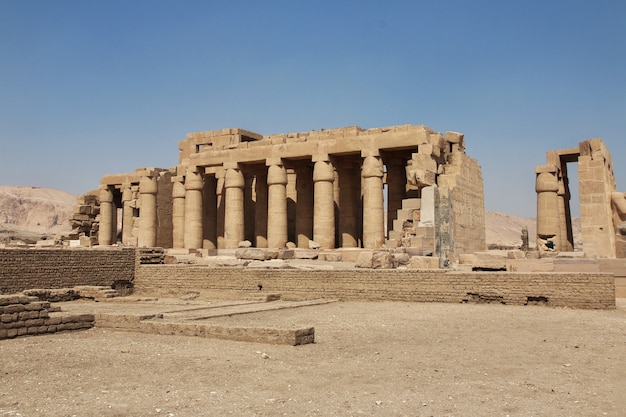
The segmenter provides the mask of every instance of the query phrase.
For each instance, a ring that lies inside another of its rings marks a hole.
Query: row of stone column
[[[206,246],[236,248],[245,238],[245,191],[246,182],[240,166],[235,163],[224,163],[224,177],[206,176],[205,180],[214,182],[210,187],[204,187],[202,174],[193,170],[187,172],[184,180],[180,177],[174,178],[173,195],[173,247],[196,248]],[[296,186],[297,194],[295,234],[297,247],[308,247],[308,242],[311,238],[323,248],[335,248],[335,188],[336,176],[334,167],[327,155],[313,159],[313,172],[305,168],[296,169]],[[350,196],[340,202],[343,216],[338,230],[344,240],[343,246],[356,247],[358,243],[356,239],[356,216],[358,193],[363,189],[363,246],[369,248],[379,248],[384,242],[383,163],[379,155],[370,155],[363,159],[361,171],[362,188],[352,175],[358,175],[358,167],[340,178],[343,195]],[[254,216],[256,247],[284,248],[288,240],[288,228],[287,195],[288,175],[282,159],[267,159],[265,172],[255,172],[256,209]],[[203,189],[215,189],[215,199],[209,199],[209,207],[203,204]],[[207,235],[212,237],[209,242],[203,241]],[[203,217],[210,221],[203,222]]]

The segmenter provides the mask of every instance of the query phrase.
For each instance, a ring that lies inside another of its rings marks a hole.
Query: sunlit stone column
[[[268,224],[268,197],[267,170],[264,166],[263,169],[257,169],[255,172],[255,194],[256,198],[255,207],[255,240],[254,245],[258,248],[267,248],[268,246],[267,234]]]
[[[173,237],[173,248],[184,248],[184,243],[185,235],[184,231],[185,221],[185,186],[183,182],[184,180],[182,176],[172,177],[172,225],[173,229],[172,233]]]
[[[126,246],[130,245],[130,243],[132,236],[132,231],[134,219],[133,214],[133,207],[131,206],[131,202],[133,199],[133,192],[130,183],[124,183],[122,186],[122,244]]]
[[[333,166],[327,155],[318,158],[315,162],[313,173],[314,191],[314,209],[313,240],[317,242],[322,249],[335,249],[335,227],[334,204],[334,180],[335,178]]]
[[[363,185],[363,247],[371,249],[380,248],[384,243],[384,209],[383,186],[383,164],[379,155],[371,155],[364,158],[361,173]]]
[[[157,228],[157,174],[156,172],[149,171],[141,176],[139,185],[140,199],[140,227],[138,239],[138,247],[152,247],[156,246]]]
[[[268,247],[273,248],[284,248],[288,240],[287,217],[287,198],[286,194],[287,174],[282,162],[279,158],[267,159],[268,173],[267,177],[268,193],[268,208],[267,233]]]
[[[296,243],[298,248],[309,248],[309,241],[313,239],[313,191],[312,172],[310,164],[296,167],[296,187],[297,191],[296,218]]]
[[[198,172],[196,167],[188,168],[185,179],[185,203],[184,226],[184,247],[188,249],[197,249],[202,248],[203,242],[203,229],[202,204],[203,200],[202,191],[204,186],[202,174]]]
[[[225,242],[225,248],[230,249],[238,247],[239,243],[244,240],[244,188],[245,182],[244,177],[237,163],[223,163],[226,170],[224,186],[225,188],[224,238]]]
[[[113,196],[112,189],[107,185],[102,185],[100,188],[100,220],[98,236],[99,245],[110,245],[114,243],[116,227],[116,209],[113,202]]]
[[[559,247],[558,234],[560,229],[559,214],[559,198],[558,196],[559,184],[557,176],[557,170],[555,166],[548,165],[537,167],[535,171],[537,175],[536,180],[537,204],[537,244],[539,248],[543,247],[546,241],[552,241],[555,249]]]

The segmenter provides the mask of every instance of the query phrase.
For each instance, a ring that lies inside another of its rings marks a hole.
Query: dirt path
[[[617,310],[599,311],[489,305],[342,302],[296,309],[266,312],[215,319],[216,323],[247,325],[284,323],[316,326],[316,344],[294,347],[196,338],[130,333],[100,329],[0,341],[0,416],[355,416],[623,416],[626,409],[626,300],[621,299]]]

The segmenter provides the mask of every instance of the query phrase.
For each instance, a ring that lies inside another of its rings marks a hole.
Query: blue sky
[[[535,216],[534,167],[545,163],[546,150],[575,147],[582,140],[602,136],[614,156],[618,190],[626,190],[626,0],[428,1],[290,1],[28,0],[0,0],[0,184],[53,187],[77,194],[96,187],[101,176],[147,166],[170,167],[177,164],[177,143],[189,132],[239,127],[263,134],[280,133],[355,125],[367,128],[404,124],[424,124],[437,131],[463,131],[467,142],[467,153],[478,159],[483,171],[487,209],[528,217]]]

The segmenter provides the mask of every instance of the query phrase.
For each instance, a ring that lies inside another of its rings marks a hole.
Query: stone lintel
[[[361,152],[361,156],[362,158],[371,157],[378,157],[380,156],[380,152],[379,149],[362,149]]]
[[[239,169],[239,162],[227,161],[223,163],[223,167],[225,170],[230,169]]]
[[[545,173],[554,173],[558,172],[558,168],[554,165],[549,164],[549,165],[536,166],[535,168],[535,172],[536,174]]]
[[[172,183],[179,182],[184,182],[184,176],[182,175],[176,175],[178,176],[173,176],[171,177],[171,181]]]
[[[320,161],[330,161],[330,158],[328,153],[319,152],[312,155],[312,162],[314,163]]]
[[[282,158],[278,157],[272,157],[266,159],[266,166],[268,167],[274,165],[284,165]]]

